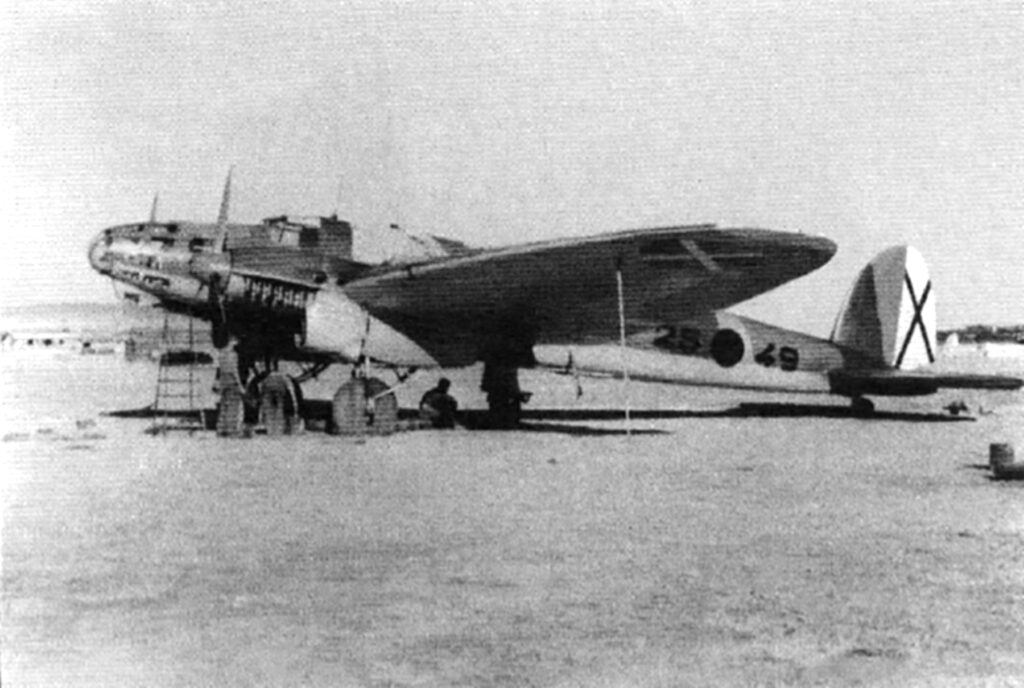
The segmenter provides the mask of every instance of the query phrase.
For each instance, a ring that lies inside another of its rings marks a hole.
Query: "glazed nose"
[[[108,249],[112,240],[110,230],[105,230],[100,233],[91,241],[88,251],[88,256],[90,264],[94,270],[103,273],[108,273],[110,270],[110,261],[108,257]]]

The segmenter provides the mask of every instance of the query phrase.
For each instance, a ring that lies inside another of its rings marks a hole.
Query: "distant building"
[[[57,350],[77,352],[81,351],[83,344],[83,340],[80,335],[62,331],[37,331],[33,332],[3,332],[3,341],[4,349],[22,349]]]
[[[987,358],[1012,359],[1024,358],[1024,345],[1014,342],[985,342],[979,347],[983,355]]]
[[[89,354],[110,354],[121,353],[125,350],[123,341],[67,331],[8,331],[0,334],[0,351],[42,351]]]

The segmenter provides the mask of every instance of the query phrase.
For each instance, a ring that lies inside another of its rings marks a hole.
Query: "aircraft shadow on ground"
[[[561,423],[542,422],[548,420],[623,420],[622,414],[605,418],[573,418],[545,417],[543,411],[524,412],[521,424],[511,428],[500,428],[494,426],[485,410],[463,410],[458,413],[458,422],[462,427],[472,430],[486,430],[562,434],[580,436],[639,435],[651,435],[670,434],[667,430],[646,428],[642,429],[628,429],[624,426],[617,428],[599,428]],[[403,409],[402,414],[416,414],[416,411]]]
[[[503,428],[495,427],[484,410],[467,410],[459,413],[459,425],[467,429],[478,431],[506,431],[548,433],[580,436],[617,435],[645,435],[668,434],[668,431],[655,429],[597,428],[561,423],[549,423],[526,419],[520,425],[513,428]],[[157,418],[198,420],[202,418],[199,411],[184,410],[155,411],[151,406],[143,408],[119,410],[104,412],[100,415],[118,418]],[[322,424],[330,415],[330,403],[311,402],[307,400],[304,405],[305,416],[308,420]],[[404,421],[411,421],[420,417],[417,409],[400,409],[399,418]],[[207,429],[213,430],[216,426],[216,409],[209,409],[205,417]]]
[[[971,416],[940,413],[894,411],[878,411],[867,413],[845,406],[775,403],[742,403],[732,408],[695,410],[675,409],[635,409],[630,411],[631,420],[650,420],[748,418],[831,418],[873,421],[923,422],[969,422],[977,419]],[[659,429],[627,429],[624,424],[625,416],[623,409],[555,409],[524,409],[521,424],[514,429],[518,431],[579,435],[665,434],[670,431]],[[485,410],[470,409],[459,412],[459,425],[472,430],[502,430],[493,425]],[[155,413],[151,407],[108,412],[104,414],[112,417],[197,416],[199,412],[191,411]],[[304,415],[321,420],[330,416],[330,403],[305,400]],[[617,421],[624,425],[618,428],[598,428],[569,424],[589,421]],[[418,410],[409,408],[399,410],[399,417],[404,420],[418,418]]]
[[[833,418],[875,421],[922,422],[967,422],[977,420],[969,416],[940,413],[881,411],[867,413],[845,406],[775,403],[743,403],[727,409],[702,410],[660,409],[635,409],[630,411],[631,420],[715,419],[720,418]],[[516,431],[559,433],[573,435],[627,435],[626,428],[598,428],[567,424],[591,421],[617,421],[625,425],[625,414],[621,409],[524,409],[521,424]],[[489,426],[486,410],[464,410],[459,413],[460,424],[467,428],[477,430],[496,429]],[[668,430],[646,429],[630,430],[629,434],[668,434]],[[415,416],[416,410],[403,408],[402,415]]]
[[[976,420],[973,416],[939,413],[899,411],[876,411],[867,413],[846,406],[780,403],[742,403],[732,408],[703,410],[641,409],[631,410],[630,417],[634,419],[688,419],[711,418],[829,418],[915,422],[968,422]],[[624,420],[624,412],[619,409],[531,409],[523,412],[523,420],[599,421]]]

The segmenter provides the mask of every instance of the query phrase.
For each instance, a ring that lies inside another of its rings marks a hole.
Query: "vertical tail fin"
[[[865,363],[872,366],[908,370],[935,362],[935,308],[928,268],[921,254],[911,246],[896,246],[885,250],[873,259],[860,273],[837,319],[831,338],[833,343],[860,353],[866,357]]]

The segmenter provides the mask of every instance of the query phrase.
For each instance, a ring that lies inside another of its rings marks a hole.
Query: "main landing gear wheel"
[[[854,397],[851,401],[851,407],[855,415],[864,416],[869,416],[875,413],[875,406],[872,401],[864,397]]]
[[[225,348],[220,351],[217,386],[219,391],[217,423],[216,427],[218,435],[229,437],[241,436],[244,431],[245,393],[237,372],[237,356],[233,350]]]
[[[518,370],[517,366],[499,362],[487,361],[484,367],[481,389],[486,392],[488,406],[487,427],[494,429],[513,429],[519,426],[522,415],[522,404],[529,400],[531,394],[522,392],[518,382]]]
[[[395,432],[398,428],[398,404],[396,396],[384,382],[377,378],[354,378],[341,386],[334,396],[332,404],[332,433],[345,435],[388,434]]]
[[[262,382],[260,386],[260,394],[259,415],[261,423],[269,436],[289,435],[298,431],[301,427],[300,413],[301,409],[301,394],[298,389],[298,385],[287,375],[275,372],[268,375]]]

